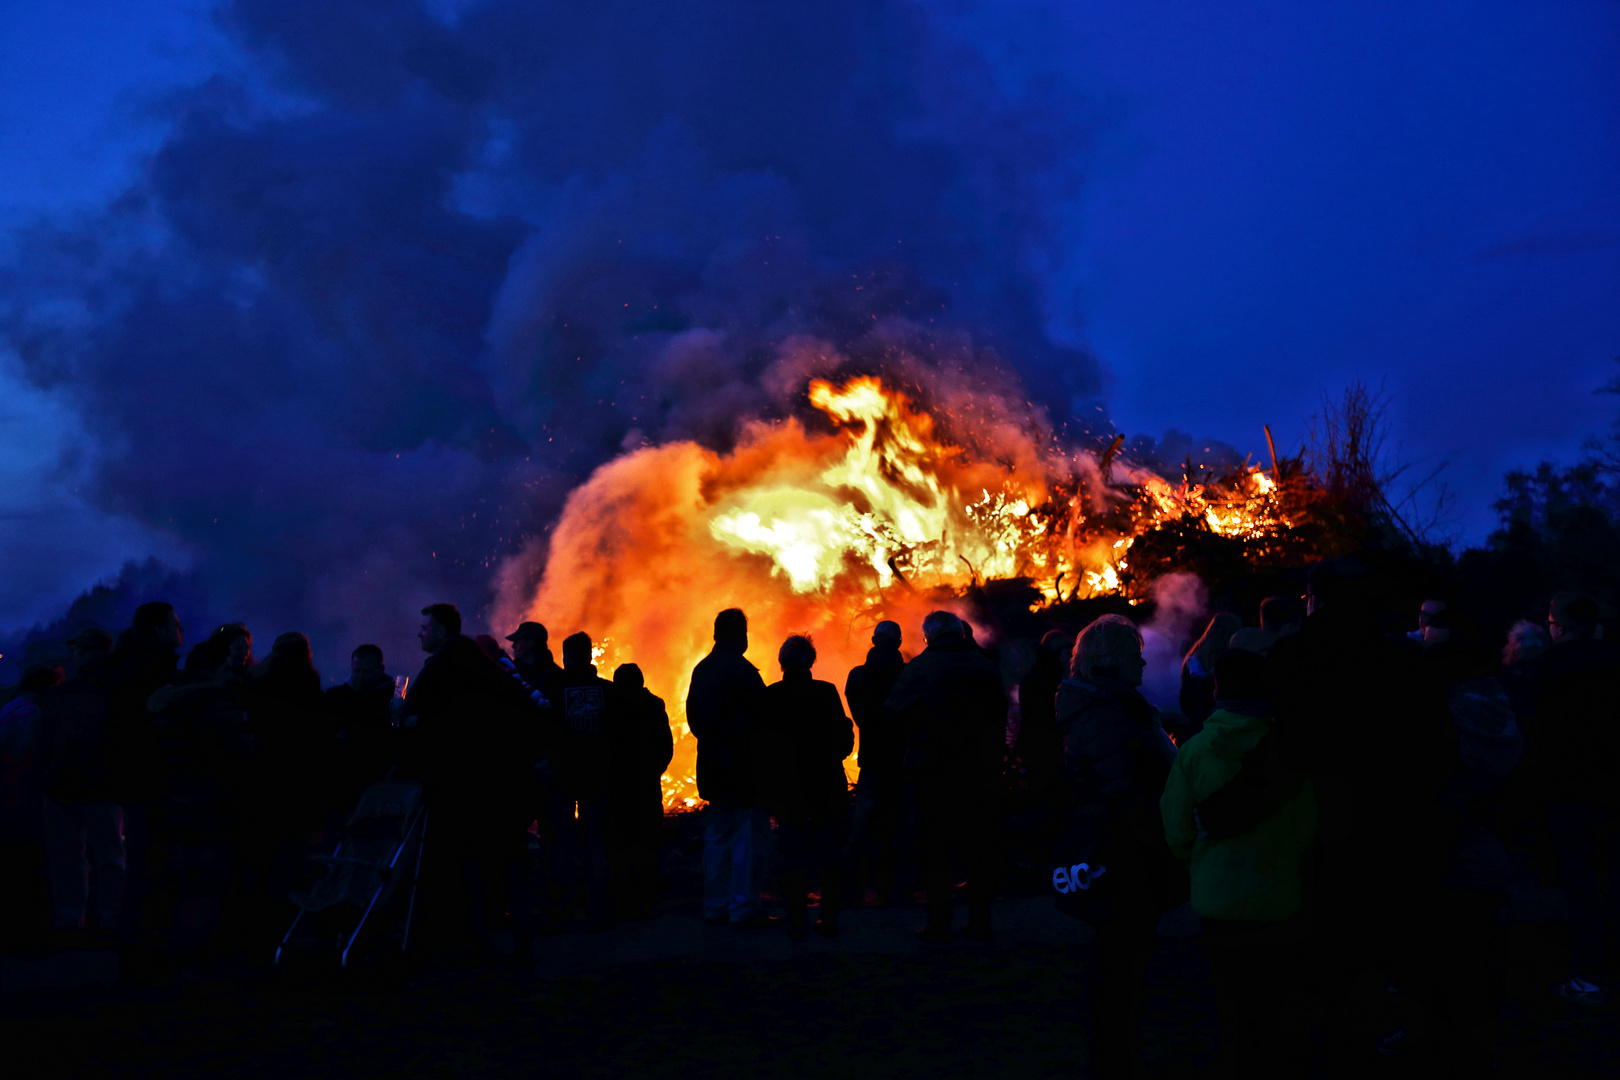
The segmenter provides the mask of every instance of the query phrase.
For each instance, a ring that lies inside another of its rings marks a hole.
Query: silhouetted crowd
[[[1518,622],[1499,650],[1447,602],[1425,601],[1410,633],[1393,632],[1375,605],[1370,572],[1341,559],[1317,566],[1304,599],[1275,597],[1259,606],[1259,627],[1220,611],[1185,648],[1178,708],[1161,710],[1142,696],[1144,633],[1125,615],[1106,614],[1071,634],[1056,628],[1022,664],[976,642],[969,622],[943,609],[922,620],[923,649],[908,656],[899,624],[883,621],[842,689],[814,677],[815,643],[797,634],[779,644],[775,683],[748,662],[748,618],[736,608],[715,616],[712,649],[693,671],[684,714],[697,745],[705,923],[835,937],[848,906],[926,901],[923,941],[993,940],[992,903],[1014,855],[1049,869],[1052,902],[1097,930],[1088,972],[1097,1075],[1137,1075],[1148,963],[1162,914],[1188,901],[1201,918],[1218,1013],[1223,1068],[1231,1075],[1300,1076],[1313,1023],[1326,1031],[1369,975],[1412,1004],[1411,1020],[1379,1035],[1378,1052],[1398,1055],[1419,1039],[1488,1048],[1502,989],[1500,931],[1510,886],[1541,866],[1555,870],[1567,904],[1572,958],[1555,994],[1582,1005],[1604,1004],[1620,904],[1620,790],[1611,773],[1620,743],[1620,648],[1604,636],[1605,608],[1586,595],[1559,593],[1542,622]],[[555,663],[544,625],[526,621],[505,639],[467,637],[453,605],[424,608],[419,638],[427,660],[414,680],[391,676],[376,645],[354,649],[349,680],[323,692],[305,636],[283,633],[261,661],[245,625],[221,625],[180,659],[184,634],[172,606],[148,602],[118,638],[92,628],[74,635],[67,669],[32,668],[0,712],[0,773],[8,934],[47,908],[58,944],[94,937],[192,969],[267,958],[293,911],[288,899],[343,858],[310,858],[359,825],[365,793],[379,783],[420,785],[425,810],[402,919],[421,955],[484,958],[496,927],[510,927],[519,964],[532,961],[535,935],[576,923],[593,932],[654,912],[664,820],[661,780],[674,752],[668,712],[633,663],[599,675],[588,635],[568,636]],[[763,894],[775,866],[781,917]],[[859,782],[845,779],[859,729]]]

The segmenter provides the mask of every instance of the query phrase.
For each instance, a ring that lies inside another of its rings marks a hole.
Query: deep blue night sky
[[[757,352],[788,331],[838,337],[867,314],[838,284],[866,274],[905,318],[937,309],[1013,363],[1054,417],[1107,415],[1129,434],[1178,431],[1258,451],[1264,422],[1294,447],[1322,393],[1357,377],[1386,390],[1398,455],[1424,465],[1450,458],[1460,540],[1484,539],[1503,471],[1548,457],[1566,461],[1612,421],[1613,400],[1595,396],[1620,349],[1620,5],[1609,0],[1268,2],[866,3],[670,5],[356,2],[7,0],[0,12],[0,631],[51,617],[86,586],[149,554],[186,571],[214,612],[344,638],[411,615],[424,592],[485,600],[491,569],[626,432],[723,440],[728,416],[762,402]],[[663,402],[653,418],[594,403],[621,379],[646,380]]]

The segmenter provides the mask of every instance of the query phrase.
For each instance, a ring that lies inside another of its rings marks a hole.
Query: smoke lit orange
[[[1268,515],[1269,478],[1252,473],[1239,491],[1211,500],[1201,488],[1175,489],[1159,478],[1123,470],[1137,487],[1136,513],[1103,513],[1133,500],[1112,488],[1090,452],[1066,453],[1031,433],[996,429],[1001,443],[984,450],[982,431],[952,436],[953,418],[935,415],[875,376],[859,376],[836,385],[818,378],[809,385],[809,402],[829,421],[829,430],[813,431],[795,419],[750,422],[733,452],[722,454],[685,441],[637,450],[604,465],[570,496],[551,538],[544,578],[521,612],[564,633],[581,627],[598,640],[604,675],[621,662],[638,662],[650,688],[668,699],[677,750],[664,783],[666,805],[676,808],[698,805],[692,775],[696,753],[682,711],[692,669],[710,648],[713,615],[724,607],[741,607],[750,616],[750,657],[770,682],[778,676],[775,648],[790,633],[811,633],[819,653],[817,674],[840,685],[849,668],[863,659],[873,625],[884,618],[901,622],[909,652],[920,647],[920,617],[976,583],[998,578],[1026,578],[1047,601],[1116,590],[1133,535],[1167,515],[1199,514],[1213,531],[1242,530]]]

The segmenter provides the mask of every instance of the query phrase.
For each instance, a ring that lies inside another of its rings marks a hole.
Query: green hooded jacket
[[[1238,774],[1244,758],[1271,728],[1272,718],[1216,709],[1200,733],[1187,741],[1174,760],[1160,801],[1169,849],[1181,860],[1190,862],[1192,905],[1200,915],[1214,919],[1274,922],[1297,916],[1303,905],[1302,863],[1316,836],[1317,808],[1314,788],[1308,778],[1295,794],[1251,833],[1221,840],[1200,837],[1193,810]]]

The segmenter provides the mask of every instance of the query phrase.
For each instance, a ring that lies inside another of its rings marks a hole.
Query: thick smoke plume
[[[1047,341],[1043,271],[1062,259],[1063,211],[1079,190],[1086,114],[1077,90],[1054,79],[1010,81],[997,72],[997,51],[1016,50],[1022,70],[1062,70],[1041,60],[1050,38],[1027,16],[901,2],[411,3],[401,0],[237,0],[213,12],[236,57],[229,69],[171,100],[172,129],[129,192],[88,220],[41,222],[20,239],[0,291],[0,347],[32,383],[70,406],[88,435],[73,464],[95,506],[172,537],[184,566],[139,569],[78,605],[76,618],[113,622],[158,589],[186,598],[189,626],[244,618],[264,638],[294,627],[311,635],[330,674],[359,640],[377,641],[408,668],[417,608],[442,598],[460,603],[476,630],[490,617],[497,567],[518,552],[536,552],[567,491],[620,450],[681,439],[726,451],[745,419],[798,409],[781,366],[797,341],[818,340],[875,364],[896,335],[913,355],[979,356],[987,376],[1063,416],[1100,388],[1092,363]],[[533,557],[506,572],[539,579]]]

